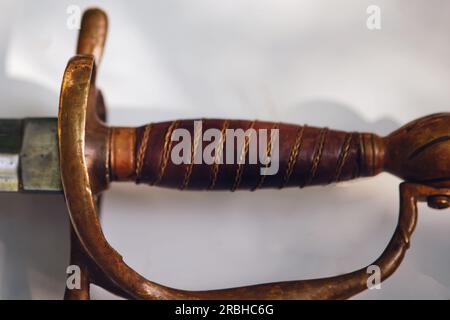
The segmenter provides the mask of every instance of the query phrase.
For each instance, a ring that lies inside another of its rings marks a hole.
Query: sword
[[[146,279],[124,263],[122,257],[106,240],[99,221],[101,195],[112,182],[132,181],[161,187],[196,190],[254,190],[265,188],[303,187],[327,184],[376,175],[384,171],[400,177],[404,181],[400,185],[400,209],[397,227],[388,245],[380,257],[371,264],[380,267],[381,280],[385,280],[398,268],[409,246],[417,220],[417,203],[424,200],[432,208],[441,209],[448,208],[450,199],[450,113],[434,114],[412,121],[385,137],[363,132],[348,132],[302,125],[257,121],[210,119],[179,120],[148,124],[137,128],[109,127],[106,123],[106,109],[102,93],[96,86],[96,76],[103,52],[108,26],[106,13],[99,9],[90,9],[83,14],[77,48],[77,55],[70,59],[65,70],[61,87],[58,118],[0,119],[0,190],[12,192],[64,192],[71,223],[71,264],[80,266],[81,272],[81,288],[66,289],[65,299],[90,299],[89,284],[94,283],[119,296],[136,299],[341,299],[348,298],[366,289],[368,276],[365,267],[350,273],[327,278],[280,282],[235,288],[203,291],[189,291],[170,288]],[[261,163],[250,161],[256,152],[262,159]]]

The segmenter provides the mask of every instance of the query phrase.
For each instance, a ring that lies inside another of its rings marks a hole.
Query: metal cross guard
[[[101,194],[112,181],[132,181],[171,188],[205,190],[276,188],[327,184],[376,174],[385,171],[401,178],[398,223],[393,236],[381,256],[373,263],[380,268],[382,281],[389,277],[399,266],[410,244],[411,237],[417,222],[417,201],[426,201],[430,207],[438,209],[449,208],[450,199],[450,113],[435,114],[415,120],[385,137],[370,133],[347,132],[297,125],[256,121],[202,119],[204,128],[216,128],[222,132],[221,146],[224,153],[227,142],[224,135],[225,129],[279,129],[279,173],[268,176],[261,175],[258,166],[250,164],[198,164],[176,165],[168,159],[172,146],[171,135],[175,129],[183,128],[193,134],[193,120],[181,120],[151,124],[136,128],[108,127],[105,122],[106,110],[102,94],[96,87],[96,75],[105,43],[108,23],[106,14],[101,9],[90,9],[85,12],[82,19],[76,55],[70,59],[65,70],[61,88],[58,119],[1,120],[0,130],[8,135],[8,144],[2,143],[0,153],[10,155],[10,168],[0,180],[0,189],[6,191],[64,191],[71,223],[71,263],[81,268],[81,289],[66,289],[64,299],[89,299],[91,282],[121,297],[135,299],[346,299],[366,289],[368,275],[365,267],[350,273],[326,278],[269,283],[235,288],[204,291],[186,291],[167,287],[148,280],[125,264],[120,254],[109,244],[102,231],[99,216]],[[247,156],[248,144],[244,144],[240,154]]]

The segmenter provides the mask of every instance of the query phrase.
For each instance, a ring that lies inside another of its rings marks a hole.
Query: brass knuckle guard
[[[107,22],[105,13],[98,9],[91,9],[84,14],[76,56],[70,60],[64,74],[61,91],[58,124],[59,145],[62,181],[73,230],[71,238],[72,248],[71,263],[80,265],[82,272],[82,289],[66,290],[65,299],[89,299],[89,284],[94,283],[122,297],[141,299],[345,299],[367,289],[368,270],[364,268],[350,273],[328,278],[282,282],[210,291],[187,291],[170,288],[147,280],[125,264],[120,254],[111,247],[103,234],[99,218],[99,201],[101,192],[107,189],[110,178],[110,152],[122,152],[123,156],[112,159],[114,165],[126,169],[114,173],[123,176],[134,175],[134,152],[125,149],[130,145],[115,145],[122,142],[115,136],[120,130],[112,134],[112,130],[105,125],[105,107],[101,93],[95,86],[96,65],[100,62],[106,36]],[[386,279],[398,268],[410,244],[411,236],[417,221],[417,201],[428,201],[429,206],[436,208],[447,208],[450,197],[450,148],[444,142],[448,140],[450,114],[441,114],[422,118],[403,127],[386,137],[378,140],[377,147],[365,152],[363,161],[366,165],[372,161],[371,169],[373,175],[383,170],[393,173],[407,181],[400,185],[400,207],[398,223],[393,236],[381,256],[374,263],[381,269],[381,280]],[[374,135],[361,135],[361,147],[370,145]],[[130,135],[124,138],[134,142],[135,137]],[[125,160],[122,167],[115,162]]]

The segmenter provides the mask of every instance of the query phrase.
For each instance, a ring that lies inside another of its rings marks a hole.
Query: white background
[[[446,1],[312,1],[267,1],[263,0],[217,1],[0,1],[0,117],[56,116],[60,83],[65,65],[74,51],[78,31],[66,28],[67,6],[74,4],[83,8],[95,4],[107,10],[110,20],[110,32],[98,80],[107,100],[111,124],[140,125],[148,122],[188,117],[230,117],[280,121],[386,134],[409,120],[434,112],[450,110],[450,84],[450,3]],[[398,210],[398,179],[383,173],[378,177],[339,185],[278,191],[197,193],[173,191],[129,184],[113,185],[105,197],[102,216],[104,230],[109,241],[137,271],[155,282],[184,289],[208,289],[286,280],[321,277],[347,272],[369,264],[381,253],[394,231]],[[62,196],[0,194],[0,299],[58,299],[62,297],[69,252],[68,218]],[[450,215],[446,212],[432,211],[421,204],[419,222],[409,251],[400,269],[377,290],[366,291],[356,299],[450,298]],[[380,5],[382,30],[372,32],[366,28],[366,8],[372,4]],[[94,288],[93,298],[111,297],[101,290]]]

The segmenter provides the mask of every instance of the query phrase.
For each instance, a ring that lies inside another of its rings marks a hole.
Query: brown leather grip
[[[379,173],[382,167],[383,141],[380,137],[369,133],[346,132],[306,126],[257,121],[203,119],[201,120],[184,120],[151,124],[136,128],[111,127],[110,138],[110,180],[132,180],[141,183],[179,189],[234,190],[240,189],[277,188],[292,186],[303,186],[325,184],[352,179],[361,176],[370,176]],[[190,136],[184,149],[188,154],[180,151],[181,138],[176,141],[171,138],[178,129],[186,129]],[[216,142],[214,151],[206,154],[214,155],[214,162],[210,164],[204,162],[203,152],[212,142]],[[188,160],[176,165],[172,159],[172,152],[176,151]],[[205,142],[204,133],[209,129],[215,129],[217,141],[213,138]],[[243,140],[238,141],[233,134],[238,128],[247,133]],[[194,130],[194,121],[201,121],[201,130]],[[257,162],[250,163],[250,153],[257,154]],[[274,163],[276,152],[276,143],[278,143],[278,166]],[[267,156],[271,158],[273,162],[267,162]],[[235,161],[228,161],[227,155]],[[194,163],[200,158],[201,163]]]

